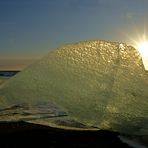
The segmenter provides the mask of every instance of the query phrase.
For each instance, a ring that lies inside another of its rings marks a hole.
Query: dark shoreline
[[[117,136],[119,135],[119,133],[101,130],[99,131],[76,131],[60,129],[53,128],[45,126],[27,123],[23,122],[18,122],[6,123],[2,122],[4,123],[0,123],[0,147],[4,148],[5,147],[19,147],[17,148],[24,147],[41,147],[46,148],[44,147],[53,148],[82,148],[112,148],[110,147],[117,148],[128,148],[130,147],[126,144],[122,143]]]

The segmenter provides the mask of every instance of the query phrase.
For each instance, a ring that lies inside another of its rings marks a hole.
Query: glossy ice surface
[[[106,129],[134,135],[148,135],[148,76],[144,68],[141,57],[136,49],[123,43],[101,41],[86,41],[73,44],[69,44],[50,52],[47,57],[45,57],[39,61],[18,74],[3,85],[1,86],[0,93],[0,104],[1,112],[0,121],[7,121],[22,120],[51,126],[54,123],[58,122],[57,118],[65,122],[73,120],[89,127],[95,127],[99,129]],[[17,113],[12,115],[12,113]]]

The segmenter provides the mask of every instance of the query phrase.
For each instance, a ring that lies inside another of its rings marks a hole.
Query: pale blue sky
[[[47,54],[51,50],[61,45],[66,43],[75,42],[83,40],[95,39],[99,39],[115,41],[121,41],[125,42],[132,43],[129,37],[135,40],[137,39],[137,34],[141,37],[144,33],[147,33],[148,19],[148,0],[0,0],[0,58],[39,58]]]

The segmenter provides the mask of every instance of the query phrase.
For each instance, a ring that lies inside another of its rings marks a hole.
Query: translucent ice
[[[3,109],[9,106],[20,104],[28,104],[34,106],[34,104],[45,103],[52,103],[58,106],[57,110],[61,110],[68,116],[88,126],[94,126],[98,128],[111,130],[133,134],[148,134],[148,77],[144,68],[141,57],[136,49],[123,43],[100,41],[86,41],[67,45],[50,52],[47,56],[18,74],[7,82],[2,85],[0,91],[0,108]]]

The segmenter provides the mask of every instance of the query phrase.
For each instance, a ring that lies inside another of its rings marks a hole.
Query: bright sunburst
[[[145,66],[145,69],[148,70],[148,41],[144,40],[145,41],[141,41],[136,43],[136,47],[139,51],[142,57],[144,66]]]
[[[142,56],[147,57],[148,57],[148,41],[142,41],[144,42],[137,43],[137,47]]]
[[[146,26],[144,23],[143,30],[141,27],[141,32],[133,23],[134,28],[133,29],[134,33],[133,31],[134,35],[133,33],[132,36],[130,35],[126,32],[123,33],[127,38],[128,39],[127,43],[130,44],[138,50],[142,58],[143,63],[146,70],[148,70],[148,30],[146,30]]]
[[[130,39],[132,44],[139,52],[142,58],[145,69],[148,70],[148,39],[145,34],[144,35],[140,37],[141,36],[137,37],[140,39],[135,40],[131,38],[128,39]]]

